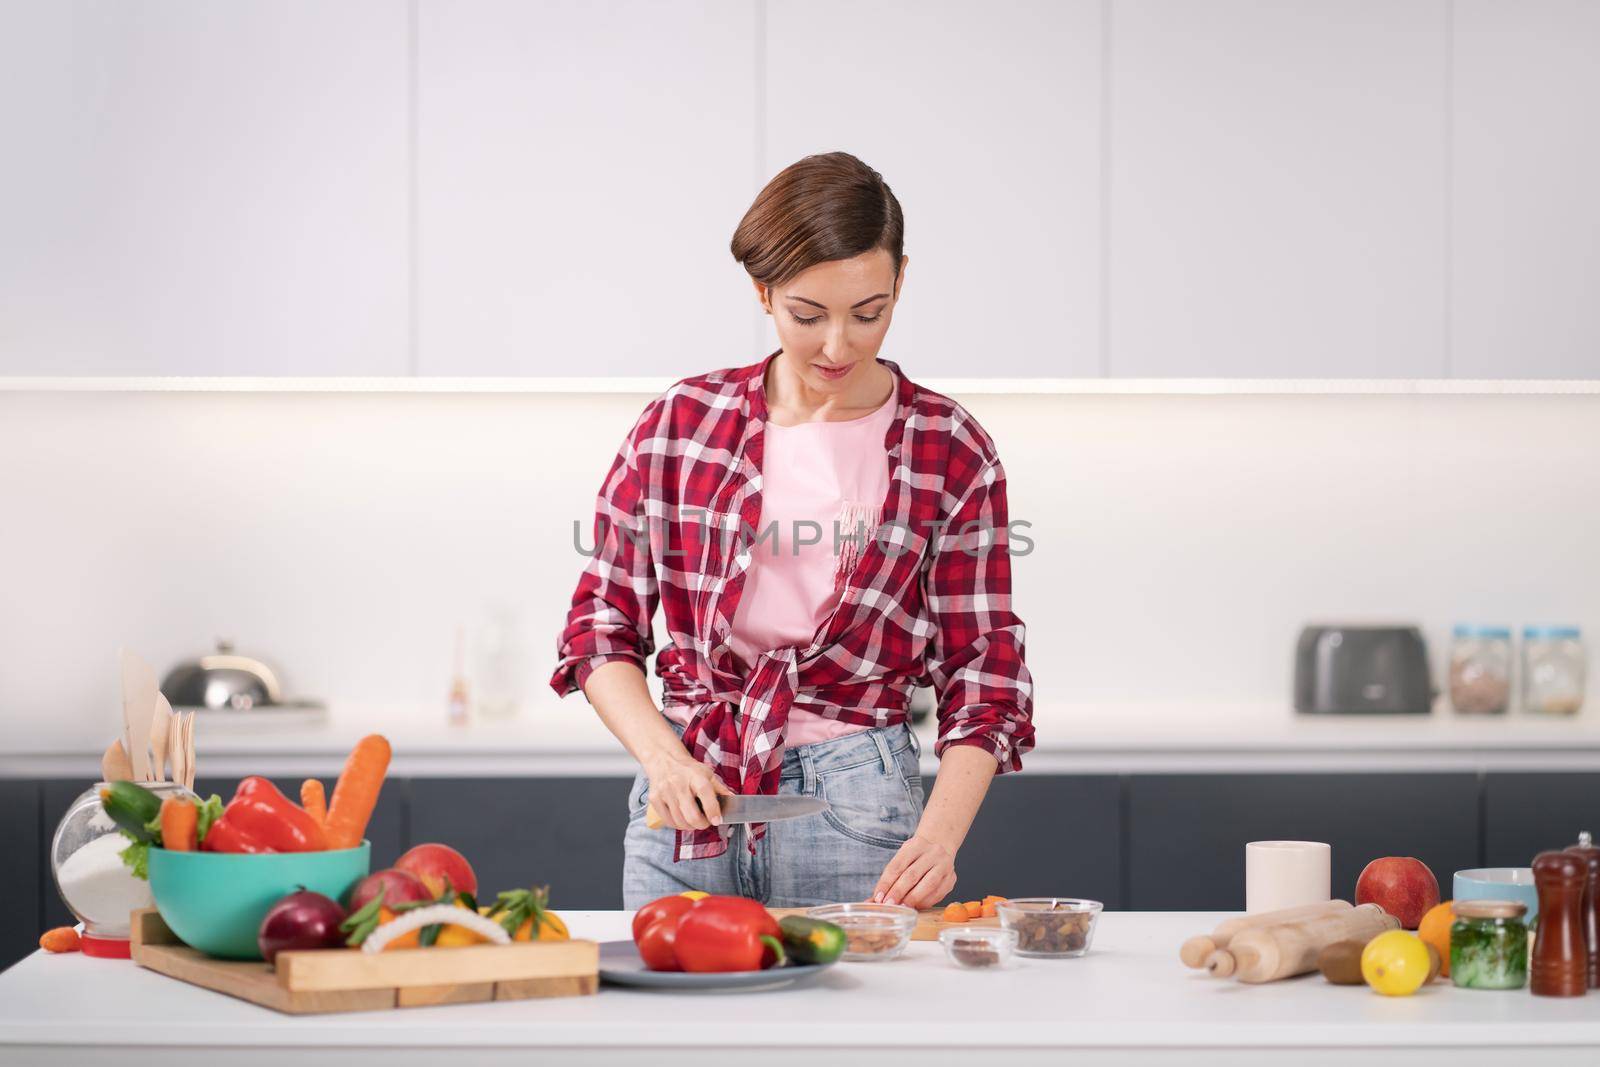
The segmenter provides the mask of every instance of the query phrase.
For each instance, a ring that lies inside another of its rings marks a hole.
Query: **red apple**
[[[397,904],[418,901],[432,901],[435,897],[424,883],[414,875],[405,871],[392,868],[372,873],[357,883],[351,893],[348,910],[353,913],[383,892],[385,906],[392,907]]]
[[[1440,902],[1440,890],[1435,876],[1425,864],[1413,857],[1383,857],[1370,862],[1359,875],[1355,891],[1357,904],[1376,903],[1386,912],[1398,919],[1405,929],[1416,930],[1425,914]]]
[[[395,863],[395,869],[411,873],[421,880],[436,899],[445,892],[446,881],[455,892],[476,895],[478,887],[476,876],[468,861],[457,851],[443,844],[430,843],[414,846]]]

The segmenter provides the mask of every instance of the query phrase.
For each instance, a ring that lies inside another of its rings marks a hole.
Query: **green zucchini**
[[[779,924],[784,948],[796,964],[827,964],[839,959],[846,946],[846,933],[840,926],[826,921],[799,916],[790,916],[782,919]]]
[[[101,790],[100,795],[104,809],[117,825],[130,834],[138,842],[149,842],[155,839],[156,833],[150,829],[150,824],[159,817],[162,800],[156,794],[130,781],[111,782]]]

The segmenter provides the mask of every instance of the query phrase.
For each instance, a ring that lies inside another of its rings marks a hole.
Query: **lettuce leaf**
[[[213,794],[204,802],[197,802],[199,810],[196,832],[198,841],[203,841],[214,822],[223,815],[224,805],[219,795]]]
[[[132,842],[119,853],[121,860],[131,871],[134,877],[143,880],[148,880],[148,858],[150,843],[139,840],[127,829],[119,831]]]

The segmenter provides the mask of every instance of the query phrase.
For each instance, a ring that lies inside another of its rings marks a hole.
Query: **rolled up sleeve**
[[[1033,747],[1032,680],[1026,665],[1024,624],[1012,611],[1011,581],[1005,475],[997,459],[983,465],[931,545],[925,595],[935,628],[928,670],[938,695],[936,755],[942,755],[953,744],[982,747],[997,759],[999,773],[1021,770],[1021,755]]]
[[[593,552],[576,586],[565,625],[557,641],[558,664],[550,680],[551,687],[562,697],[584,686],[592,672],[603,663],[618,660],[634,661],[643,671],[653,650],[652,621],[659,597],[648,533],[643,475],[639,469],[639,434],[648,433],[655,405],[651,405],[629,436],[609,470],[597,499],[592,538]]]

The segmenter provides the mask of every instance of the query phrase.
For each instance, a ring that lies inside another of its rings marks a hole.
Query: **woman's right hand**
[[[720,795],[731,795],[733,791],[719,778],[711,767],[695,759],[684,749],[678,754],[669,755],[644,768],[649,782],[648,801],[666,826],[681,830],[697,830],[720,824],[720,802],[716,799]]]

